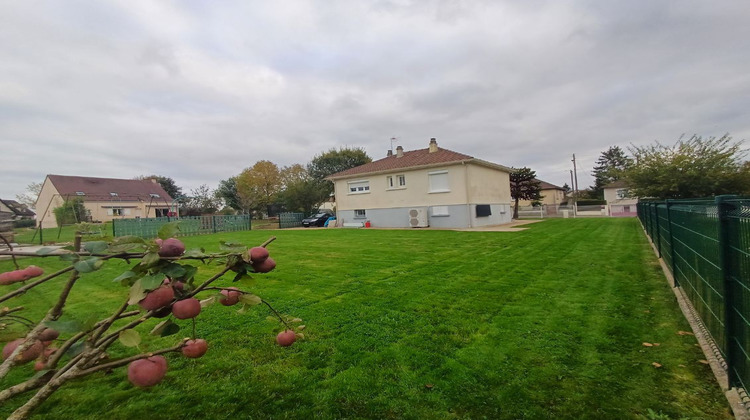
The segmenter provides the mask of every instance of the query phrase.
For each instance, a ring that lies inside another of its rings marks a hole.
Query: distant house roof
[[[605,188],[628,188],[629,184],[624,180],[617,180],[602,187]]]
[[[171,203],[172,199],[159,183],[150,180],[122,179],[53,175],[48,175],[48,178],[62,197],[79,197],[86,201],[141,201],[159,203]]]
[[[14,200],[8,200],[0,199],[0,201],[13,212],[15,216],[22,217],[34,217],[36,214],[25,205],[18,202]]]
[[[563,188],[544,181],[537,179],[537,181],[539,181],[540,188],[541,190],[545,190],[554,189],[564,191],[564,189]]]
[[[473,163],[508,172],[513,170],[507,167],[489,162],[467,155],[446,149],[440,148],[431,153],[429,148],[410,151],[405,151],[400,157],[396,154],[362,165],[352,168],[330,175],[327,179],[332,180],[366,174],[392,172],[407,169],[412,169],[450,164],[467,163]]]

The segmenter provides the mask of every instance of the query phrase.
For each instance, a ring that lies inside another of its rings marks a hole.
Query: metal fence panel
[[[170,222],[179,221],[179,229],[178,236],[184,236],[197,235],[221,232],[251,230],[251,222],[250,215],[207,215],[203,216],[166,217],[154,218],[120,219],[113,220],[113,236],[124,236],[131,235],[146,238],[155,238],[160,228],[165,224]]]
[[[304,213],[298,213],[286,212],[279,214],[279,228],[283,229],[284,228],[302,227],[302,221],[305,217]]]
[[[750,384],[750,274],[750,199],[731,196],[721,196],[715,199],[654,201],[638,203],[638,216],[644,228],[675,279],[675,285],[680,286],[707,329],[727,364],[730,385],[746,388],[745,384]]]

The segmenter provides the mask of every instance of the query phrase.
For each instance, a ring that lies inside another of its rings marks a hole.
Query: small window
[[[616,192],[616,198],[619,199],[624,199],[628,197],[628,189],[617,189]]]
[[[393,176],[387,176],[387,188],[389,188],[389,189],[394,187],[394,183]]]
[[[432,207],[432,216],[436,217],[440,217],[449,216],[449,210],[448,206],[436,206]]]
[[[118,195],[118,193],[114,192],[110,192],[110,196],[115,197],[119,196]]]
[[[115,216],[122,216],[123,214],[123,209],[119,208],[113,208],[112,211],[112,215]]]
[[[387,176],[386,181],[387,189],[402,189],[406,187],[405,175],[397,175],[395,176]]]
[[[85,193],[81,191],[76,191],[76,195],[79,196],[85,196]]]
[[[363,209],[358,209],[354,211],[355,215],[353,216],[356,218],[366,218],[366,211]]]
[[[150,194],[149,194],[151,198],[160,198],[160,196],[161,195],[152,193]]]
[[[429,183],[429,192],[432,193],[450,192],[450,188],[448,176],[448,171],[437,171],[428,173]]]
[[[400,187],[404,187],[406,186],[405,175],[399,175],[397,176],[398,180],[398,184]]]
[[[370,189],[369,185],[369,181],[357,181],[353,182],[348,182],[349,188],[349,193],[351,194],[368,193]]]
[[[491,209],[490,205],[476,205],[476,217],[487,217],[491,215]]]

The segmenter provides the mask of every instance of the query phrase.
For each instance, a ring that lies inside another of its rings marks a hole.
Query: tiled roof
[[[0,199],[0,203],[1,202],[13,212],[16,216],[27,217],[32,217],[36,214],[25,205],[18,202],[14,200],[6,200]]]
[[[544,190],[553,189],[559,190],[563,190],[563,188],[544,181],[537,179],[538,182],[539,180],[540,188],[540,189]]]
[[[167,204],[172,202],[172,198],[168,194],[159,184],[150,180],[120,179],[54,175],[48,175],[48,179],[52,182],[60,195],[65,196],[82,198],[86,201],[141,201]],[[153,198],[152,194],[159,196]],[[84,195],[77,194],[82,192]]]
[[[373,173],[395,171],[403,169],[432,166],[438,166],[442,164],[449,164],[463,162],[471,162],[486,166],[494,167],[498,169],[509,171],[510,169],[503,166],[484,161],[464,154],[441,148],[431,154],[427,148],[410,151],[405,151],[401,157],[394,155],[330,175],[327,179],[334,179],[366,174]]]

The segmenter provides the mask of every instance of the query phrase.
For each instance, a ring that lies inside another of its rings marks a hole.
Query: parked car
[[[316,226],[320,227],[324,226],[326,221],[334,215],[327,212],[320,212],[308,218],[302,220],[302,225],[305,227]]]

